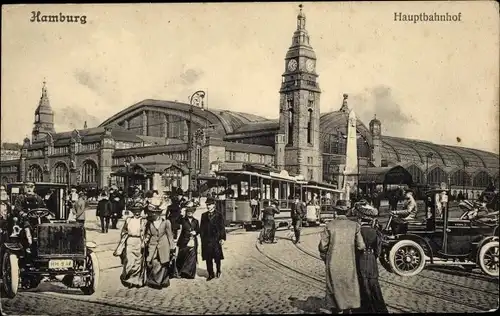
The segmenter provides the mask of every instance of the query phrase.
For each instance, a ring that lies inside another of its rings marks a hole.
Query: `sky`
[[[91,127],[131,105],[147,98],[187,102],[190,95],[197,90],[207,91],[207,107],[252,113],[269,118],[278,118],[281,76],[285,69],[284,57],[291,43],[300,3],[244,3],[188,4],[169,4],[83,5],[2,5],[1,133],[2,141],[20,142],[31,133],[34,115],[41,93],[42,82],[46,80],[51,105],[56,114],[56,131],[65,131],[83,127],[84,121]],[[318,78],[321,89],[321,112],[339,110],[343,93],[349,93],[349,105],[366,125],[376,115],[382,123],[382,134],[426,140],[436,143],[471,147],[499,153],[499,19],[497,2],[304,2],[304,12],[311,45],[316,53]],[[411,22],[395,21],[395,13],[422,14],[461,14],[461,20],[456,22]],[[86,15],[86,23],[43,23],[29,22],[33,11],[43,14]]]

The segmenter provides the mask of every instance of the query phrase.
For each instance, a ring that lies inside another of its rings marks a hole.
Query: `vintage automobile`
[[[86,241],[86,233],[83,225],[76,222],[68,222],[64,215],[68,213],[64,210],[65,201],[64,196],[65,186],[54,184],[44,184],[45,187],[52,187],[55,203],[50,205],[56,209],[39,208],[28,210],[26,217],[31,223],[33,243],[30,248],[31,253],[27,252],[27,240],[23,229],[17,226],[19,219],[15,218],[10,221],[12,228],[2,232],[2,242],[0,248],[0,258],[1,262],[0,277],[2,281],[2,297],[14,298],[20,289],[36,288],[42,281],[59,281],[69,287],[79,288],[85,295],[91,295],[96,291],[99,283],[99,263],[93,249],[97,246],[94,242]],[[7,190],[10,194],[13,203],[18,194],[22,193],[22,183],[10,184]],[[37,191],[38,183],[34,189]]]
[[[396,220],[392,215],[382,230],[383,241],[381,254],[379,258],[382,265],[385,269],[400,276],[414,276],[421,272],[427,264],[463,266],[467,270],[479,267],[486,275],[498,277],[499,273],[499,261],[498,212],[479,214],[466,209],[460,217],[456,218],[450,217],[450,211],[447,197],[449,190],[439,190],[426,191],[426,215],[424,220]]]

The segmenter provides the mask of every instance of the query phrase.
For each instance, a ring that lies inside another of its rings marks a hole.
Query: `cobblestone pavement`
[[[206,282],[205,264],[199,255],[198,276],[193,280],[173,279],[169,288],[161,290],[147,288],[129,289],[123,288],[118,280],[120,275],[119,260],[111,255],[119,236],[119,230],[111,230],[107,235],[88,229],[87,237],[98,244],[97,252],[101,268],[100,290],[92,296],[85,296],[78,290],[66,288],[58,283],[42,283],[37,289],[21,292],[13,300],[1,299],[3,312],[7,314],[88,315],[201,314],[317,313],[322,305],[324,293],[324,265],[316,258],[319,228],[308,228],[303,230],[303,242],[296,247],[287,239],[279,239],[277,244],[256,245],[257,232],[232,231],[224,245],[225,257],[221,278]],[[471,312],[498,307],[498,283],[479,274],[454,271],[425,270],[419,276],[404,279],[390,274],[381,269],[382,288],[391,312]],[[286,238],[287,231],[278,231],[277,236]]]
[[[394,275],[379,266],[381,287],[390,311],[395,312],[473,312],[484,311],[498,308],[498,302],[499,290],[498,279],[488,277],[477,270],[467,272],[459,268],[429,267],[415,277],[405,278]],[[322,229],[312,228],[306,231],[307,236],[303,237],[301,243],[295,246],[289,240],[281,239],[277,248],[272,245],[265,245],[261,247],[263,254],[272,259],[283,262],[298,272],[303,272],[317,281],[317,286],[322,286],[325,278],[325,265],[320,261],[317,249],[319,241],[319,233]],[[286,233],[277,233],[282,238],[286,238]],[[297,251],[303,253],[298,256]],[[300,255],[300,260],[296,259]]]

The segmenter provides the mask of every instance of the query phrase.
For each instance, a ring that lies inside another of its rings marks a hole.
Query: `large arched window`
[[[413,165],[409,166],[409,167],[405,169],[411,174],[413,182],[416,183],[421,184],[425,182],[425,178],[424,173],[421,169],[414,165]]]
[[[94,161],[90,160],[88,160],[84,162],[84,163],[81,170],[81,182],[84,183],[95,183],[97,178],[97,167]]]
[[[55,166],[54,171],[54,182],[57,183],[68,183],[68,169],[65,164],[61,163],[59,163]]]
[[[28,170],[28,181],[37,182],[42,182],[43,180],[43,173],[42,168],[38,165],[31,165]]]
[[[439,167],[436,167],[429,172],[428,177],[428,184],[439,184],[444,182],[444,183],[448,184],[447,174],[444,170]]]
[[[476,187],[486,187],[489,185],[490,179],[491,178],[488,173],[484,171],[481,171],[475,175],[473,185]]]
[[[470,186],[471,184],[471,179],[469,175],[463,170],[458,170],[451,174],[450,180],[451,184],[451,185],[458,186]]]

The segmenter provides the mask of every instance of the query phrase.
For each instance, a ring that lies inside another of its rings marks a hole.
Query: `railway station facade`
[[[300,175],[307,180],[336,184],[341,183],[341,175],[345,161],[346,139],[349,112],[348,95],[339,96],[339,107],[337,111],[320,113],[320,90],[316,65],[316,55],[310,43],[305,14],[301,11],[297,17],[297,28],[293,34],[292,43],[285,56],[284,70],[281,81],[280,102],[276,106],[279,119],[269,119],[257,115],[220,109],[211,104],[210,109],[180,102],[146,99],[128,107],[102,122],[99,126],[57,133],[54,128],[54,116],[45,82],[42,88],[41,97],[35,112],[35,121],[31,137],[24,140],[20,159],[1,160],[1,184],[24,180],[65,183],[73,185],[101,188],[113,184],[123,186],[124,176],[131,180],[130,184],[140,184],[146,189],[167,189],[175,185],[186,188],[190,178],[213,175],[213,169],[237,169],[248,165],[265,170],[285,171],[293,175]],[[446,183],[455,191],[467,191],[472,199],[492,181],[499,187],[499,155],[476,149],[430,143],[432,142],[382,135],[383,122],[375,118],[366,125],[359,118],[355,124],[358,137],[358,184],[430,184]]]

